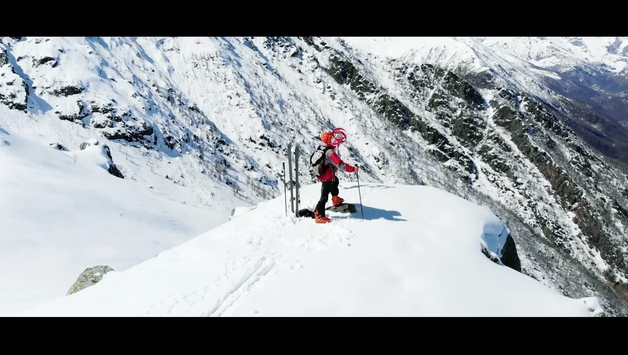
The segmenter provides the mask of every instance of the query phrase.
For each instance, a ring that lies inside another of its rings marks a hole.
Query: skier
[[[330,132],[326,131],[321,134],[320,139],[324,143],[317,148],[320,151],[324,152],[324,159],[318,167],[318,174],[317,178],[321,183],[321,195],[315,210],[315,223],[328,223],[332,220],[325,216],[325,206],[328,200],[328,196],[331,192],[333,205],[337,206],[345,201],[339,197],[339,180],[335,173],[340,170],[350,173],[357,171],[358,167],[346,163],[337,155],[336,150],[346,139],[346,135],[343,129],[338,128]]]

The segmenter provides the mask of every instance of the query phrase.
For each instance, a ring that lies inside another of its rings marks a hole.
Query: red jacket
[[[328,144],[327,147],[332,149],[327,150],[324,164],[328,167],[321,176],[317,177],[319,182],[323,182],[332,180],[336,179],[336,171],[341,170],[350,173],[354,172],[357,169],[353,166],[344,162],[336,153],[334,147]]]

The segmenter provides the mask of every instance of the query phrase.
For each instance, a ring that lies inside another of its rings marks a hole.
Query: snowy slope
[[[90,146],[80,151],[78,146],[68,147],[69,151],[54,150],[44,139],[32,140],[0,126],[0,271],[0,315],[12,313],[50,299],[63,296],[85,268],[100,264],[108,265],[117,270],[123,270],[154,256],[158,253],[228,220],[228,211],[216,211],[204,206],[188,204],[172,197],[187,195],[185,189],[173,183],[150,186],[110,175],[106,169],[107,159],[100,146]]]
[[[489,211],[436,188],[421,186],[363,184],[361,188],[365,220],[359,213],[351,215],[331,214],[333,221],[327,225],[317,225],[310,219],[296,219],[283,213],[284,198],[278,198],[262,203],[222,225],[127,271],[107,273],[100,283],[77,293],[41,305],[16,315],[49,316],[250,316],[528,316],[589,316],[600,311],[594,298],[570,299],[511,269],[492,262],[479,251],[483,242],[496,252],[508,232],[504,225]],[[341,187],[343,196],[350,201],[358,201],[358,189],[355,183],[343,183]],[[318,184],[302,188],[306,205],[314,204],[318,194]]]

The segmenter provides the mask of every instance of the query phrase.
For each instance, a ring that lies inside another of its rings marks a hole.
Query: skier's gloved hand
[[[351,173],[357,170],[357,166],[348,165],[347,163],[346,170],[347,172]]]

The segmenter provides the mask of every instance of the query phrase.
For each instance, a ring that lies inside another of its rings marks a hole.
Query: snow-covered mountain
[[[624,37],[553,37],[441,38],[348,38],[347,42],[367,53],[373,53],[417,64],[434,64],[458,74],[477,88],[506,88],[523,92],[549,105],[576,132],[590,144],[611,158],[628,164],[628,117],[625,113],[628,108],[628,40]]]
[[[350,136],[341,153],[343,158],[361,165],[360,183],[424,184],[444,189],[490,209],[508,226],[517,245],[522,272],[574,299],[597,295],[610,315],[628,313],[627,178],[624,120],[615,108],[622,107],[626,60],[624,39],[522,38],[232,38],[2,38],[0,50],[0,124],[7,133],[25,135],[44,144],[55,143],[80,151],[81,143],[97,141],[107,145],[119,175],[141,187],[176,184],[186,202],[206,208],[209,218],[223,216],[240,205],[251,205],[283,194],[282,169],[288,143],[293,139],[307,149],[314,146],[322,129],[344,127]],[[0,236],[1,244],[25,237],[27,230],[8,237]],[[312,182],[303,159],[301,181]],[[351,175],[341,178],[348,183],[356,179]]]

